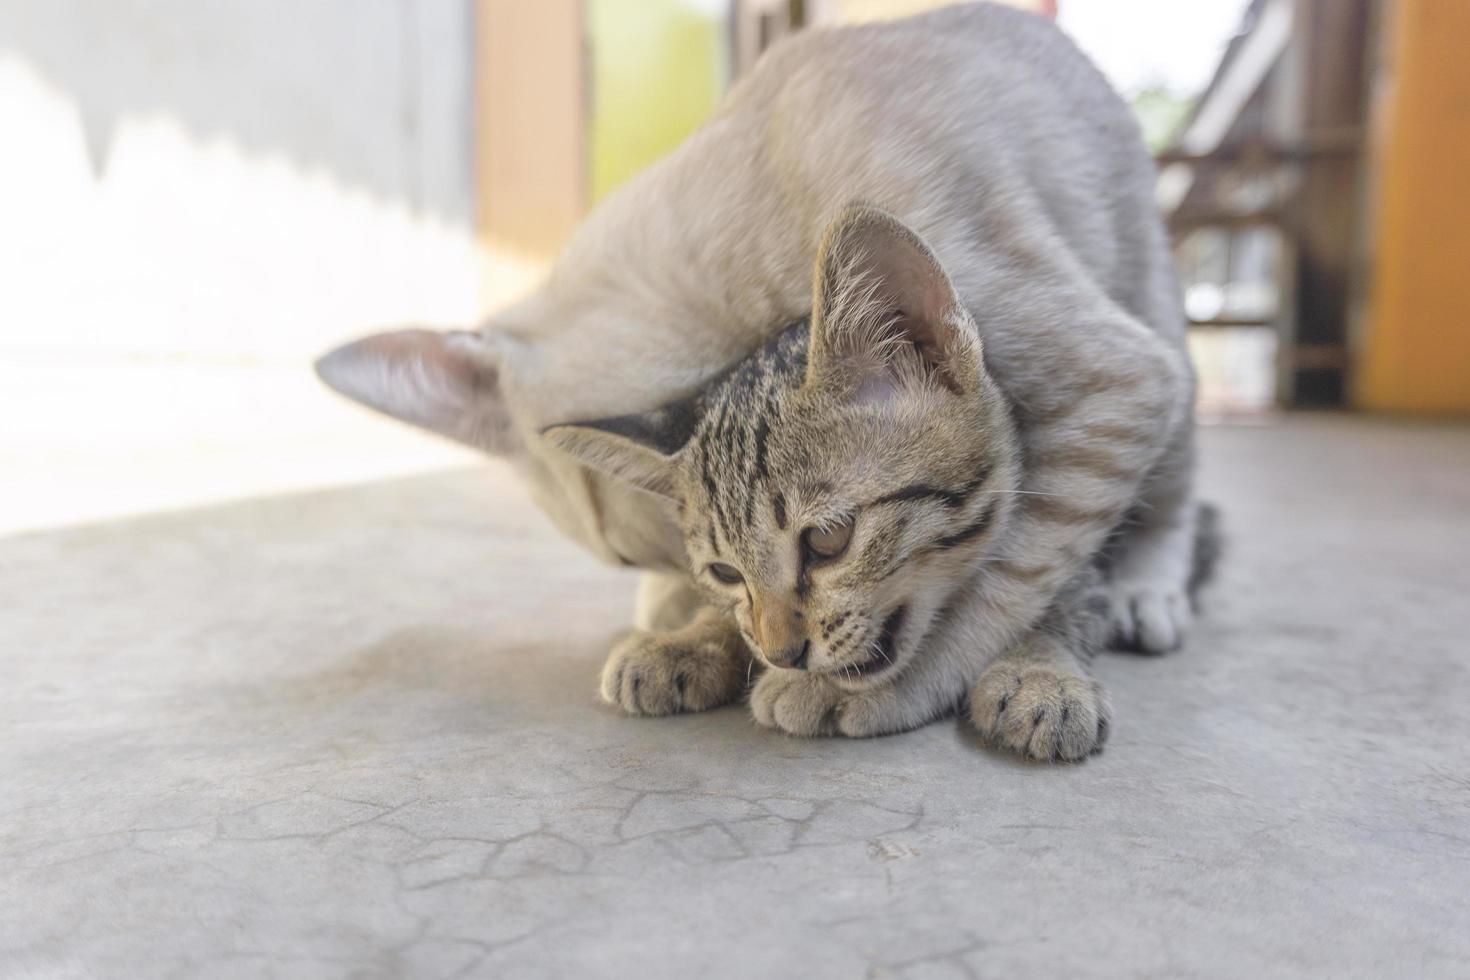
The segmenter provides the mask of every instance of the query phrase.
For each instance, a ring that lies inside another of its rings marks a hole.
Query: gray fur
[[[761,658],[806,642],[805,670],[766,669],[750,694],[756,720],[794,734],[875,735],[923,724],[969,697],[972,719],[1000,743],[1038,758],[1079,758],[1100,745],[1110,713],[1073,630],[1054,628],[1082,617],[1072,588],[1109,541],[1108,618],[1115,638],[1155,653],[1179,646],[1187,624],[1197,513],[1193,498],[1193,382],[1168,244],[1152,202],[1154,168],[1127,110],[1066,38],[1041,18],[982,3],[888,24],[803,33],[776,46],[735,89],[716,118],[667,159],[632,181],[589,218],[538,293],[486,326],[475,348],[459,342],[416,356],[400,343],[358,344],[322,370],[329,383],[374,406],[514,459],[559,527],[603,557],[657,570],[660,585],[604,671],[604,695],[627,710],[655,714],[738,697],[753,651]],[[851,541],[841,558],[810,568],[801,563],[802,534],[851,522]],[[867,659],[900,609],[893,664],[880,671]],[[998,722],[1000,696],[1031,709],[1029,728]],[[743,587],[714,579],[713,565],[739,569]],[[384,359],[434,365],[433,372],[384,369]],[[445,354],[474,358],[473,371],[445,366]],[[460,406],[472,425],[444,418],[445,406]]]

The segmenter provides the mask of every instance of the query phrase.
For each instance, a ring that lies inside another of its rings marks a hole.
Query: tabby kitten
[[[548,428],[547,440],[586,462],[674,502],[693,581],[718,615],[696,625],[698,640],[678,649],[636,637],[617,650],[604,671],[603,695],[631,713],[655,714],[722,703],[740,692],[751,652],[769,667],[751,691],[752,709],[759,722],[799,734],[868,734],[920,724],[969,694],[971,716],[985,733],[1034,758],[1078,759],[1102,746],[1111,715],[1103,690],[1088,674],[1088,664],[1105,631],[1107,605],[1095,557],[1028,565],[1012,519],[1026,510],[1027,468],[1011,405],[985,370],[979,331],[929,247],[894,217],[872,206],[853,206],[834,221],[818,254],[813,312],[696,396],[651,412]],[[986,587],[991,581],[1026,583],[1052,576],[1065,585],[1029,636],[993,664],[963,637],[1011,589]],[[1089,474],[1102,496],[1109,481],[1131,487],[1126,463],[1094,445]],[[1037,490],[1030,515],[1073,524],[1102,519],[1058,505]]]
[[[634,714],[698,710],[739,697],[755,662],[767,666],[750,691],[756,720],[791,734],[875,735],[914,727],[966,701],[977,725],[999,742],[1034,758],[1081,758],[1104,741],[1110,709],[1085,662],[1101,636],[1154,653],[1178,647],[1187,628],[1199,511],[1193,499],[1193,380],[1168,242],[1153,203],[1155,169],[1127,109],[1054,24],[1014,9],[973,3],[898,22],[800,33],[772,47],[705,128],[597,207],[536,293],[475,331],[399,331],[363,338],[323,357],[318,371],[333,388],[383,412],[511,460],[557,526],[604,560],[645,569],[632,633],[614,648],[601,677],[605,699]]]

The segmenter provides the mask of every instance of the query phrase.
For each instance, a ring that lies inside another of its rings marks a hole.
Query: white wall
[[[310,356],[348,335],[404,322],[465,325],[524,284],[527,271],[491,261],[473,241],[472,0],[0,0],[0,473],[0,529],[181,504],[420,464],[431,445],[362,416],[319,390],[308,369]],[[372,466],[337,466],[326,455],[356,439]]]
[[[472,241],[470,0],[0,0],[0,275],[0,342],[10,349],[192,353],[270,358],[302,352],[364,324],[416,319],[464,321],[478,312],[477,256]]]

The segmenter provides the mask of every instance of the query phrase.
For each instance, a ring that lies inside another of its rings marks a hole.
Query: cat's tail
[[[1216,505],[1201,501],[1197,510],[1191,570],[1187,585],[1187,591],[1191,601],[1197,603],[1200,590],[1213,579],[1224,548],[1220,511]]]

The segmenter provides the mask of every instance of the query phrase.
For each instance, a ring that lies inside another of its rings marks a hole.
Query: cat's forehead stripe
[[[804,374],[808,336],[806,320],[790,326],[757,354],[730,371],[705,394],[705,413],[695,435],[695,460],[708,501],[708,510],[720,534],[734,548],[753,525],[770,476],[770,436],[783,411],[783,394],[798,387]]]

